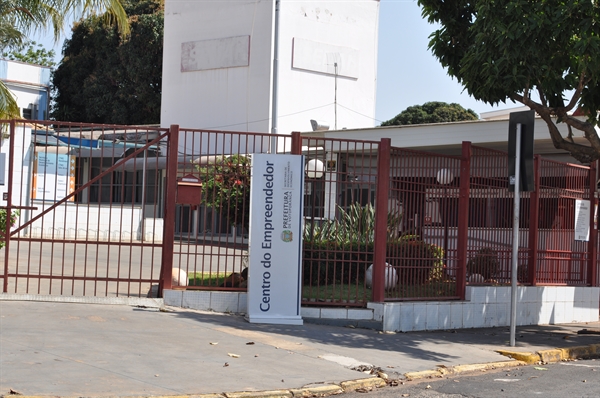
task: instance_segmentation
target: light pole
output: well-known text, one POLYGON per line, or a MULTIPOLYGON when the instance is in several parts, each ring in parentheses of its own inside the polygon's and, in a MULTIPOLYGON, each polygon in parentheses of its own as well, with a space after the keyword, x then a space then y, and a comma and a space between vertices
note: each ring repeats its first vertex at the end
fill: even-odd
POLYGON ((447 268, 448 257, 447 253, 448 249, 448 226, 449 222, 448 218, 449 212, 448 205, 448 201, 447 186, 453 182, 454 176, 451 170, 447 169, 440 169, 437 174, 436 179, 439 184, 443 186, 444 198, 443 222, 444 224, 444 240, 443 244, 444 256, 444 263, 447 268))

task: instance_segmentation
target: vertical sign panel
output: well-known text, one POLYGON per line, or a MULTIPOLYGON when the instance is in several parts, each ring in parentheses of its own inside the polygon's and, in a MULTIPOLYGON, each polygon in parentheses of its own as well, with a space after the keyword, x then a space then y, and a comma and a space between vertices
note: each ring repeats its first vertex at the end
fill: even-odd
MULTIPOLYGON (((75 156, 71 156, 66 154, 56 154, 41 152, 37 152, 35 156, 35 161, 33 166, 32 197, 34 199, 58 201, 75 191, 75 156)), ((73 201, 73 196, 68 200, 73 201)))
POLYGON ((590 200, 576 200, 575 203, 575 227, 574 225, 575 235, 574 240, 579 241, 589 241, 590 227, 590 215, 591 217, 590 200))
POLYGON ((4 153, 0 153, 0 185, 5 185, 6 163, 6 154, 4 153))
POLYGON ((302 189, 304 181, 303 167, 304 157, 300 155, 287 155, 253 154, 252 159, 249 266, 248 305, 248 320, 252 323, 293 324, 299 325, 303 323, 300 313, 301 285, 301 249, 302 245, 303 201, 302 189))
POLYGON ((516 154, 516 136, 517 124, 521 124, 521 138, 520 142, 521 150, 519 155, 520 161, 520 186, 519 191, 534 191, 534 172, 533 163, 535 112, 532 110, 520 112, 511 112, 509 122, 508 151, 508 155, 509 192, 514 192, 514 182, 516 154))

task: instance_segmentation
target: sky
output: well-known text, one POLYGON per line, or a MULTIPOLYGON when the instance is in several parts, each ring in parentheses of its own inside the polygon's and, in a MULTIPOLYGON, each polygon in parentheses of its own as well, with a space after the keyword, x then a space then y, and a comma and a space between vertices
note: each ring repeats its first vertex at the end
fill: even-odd
MULTIPOLYGON (((495 108, 474 99, 464 92, 461 85, 451 78, 428 49, 428 36, 437 28, 422 18, 420 8, 415 0, 380 0, 378 64, 378 77, 374 126, 392 118, 409 106, 422 104, 431 101, 439 101, 459 104, 466 108, 474 110, 477 114, 498 109, 507 109, 515 106, 502 104, 495 108)), ((55 44, 51 36, 43 36, 33 39, 50 49, 54 49, 57 54, 56 58, 57 62, 61 59, 62 44, 65 37, 69 37, 71 27, 65 27, 65 35, 55 44)))
POLYGON ((502 104, 496 108, 470 97, 458 82, 447 75, 446 71, 428 49, 429 35, 438 27, 427 22, 421 15, 421 10, 416 1, 410 0, 381 0, 380 5, 379 45, 378 52, 378 80, 376 102, 376 120, 383 121, 391 119, 409 106, 422 104, 431 101, 438 101, 450 103, 458 103, 465 108, 474 110, 477 114, 498 109, 507 109, 515 106, 502 104))

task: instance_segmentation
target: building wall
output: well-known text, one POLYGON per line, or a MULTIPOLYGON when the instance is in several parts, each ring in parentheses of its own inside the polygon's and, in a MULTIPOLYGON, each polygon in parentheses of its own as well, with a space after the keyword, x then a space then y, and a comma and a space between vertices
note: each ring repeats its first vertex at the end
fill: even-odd
MULTIPOLYGON (((269 132, 271 111, 274 17, 274 1, 251 0, 211 2, 179 2, 167 0, 165 7, 165 21, 161 126, 177 123, 182 127, 241 131, 269 132)), ((337 61, 339 65, 337 82, 339 103, 349 110, 338 107, 338 127, 359 127, 372 126, 375 107, 378 1, 301 1, 281 0, 279 47, 278 133, 310 129, 310 119, 326 119, 333 127, 335 70, 330 61, 337 61)))
MULTIPOLYGON (((31 145, 31 130, 28 126, 24 128, 15 128, 14 137, 4 138, 0 139, 0 199, 10 191, 12 195, 11 199, 14 206, 18 206, 27 205, 26 200, 23 203, 23 198, 28 198, 31 191, 31 167, 33 152, 31 145), (14 161, 12 170, 9 163, 11 140, 14 140, 14 161), (12 172, 12 184, 9 184, 9 172, 12 172)), ((20 210, 21 218, 29 211, 27 210, 20 210)), ((1 203, 6 207, 6 202, 4 199, 1 203)), ((1 134, 8 133, 4 129, 1 134)))
POLYGON ((269 114, 272 25, 272 2, 243 0, 239 1, 199 2, 181 2, 166 0, 165 5, 165 16, 161 126, 177 123, 182 127, 207 128, 249 131, 265 131, 269 114), (246 49, 232 46, 231 38, 249 37, 246 49), (198 46, 185 55, 181 48, 185 42, 187 47, 198 46), (235 62, 236 57, 245 58, 247 66, 239 66, 242 62, 235 62), (212 64, 204 62, 215 57, 221 61, 212 64), (222 43, 214 42, 222 39, 222 43))
POLYGON ((4 82, 14 95, 23 116, 23 109, 32 109, 31 119, 46 120, 48 116, 48 93, 50 82, 50 75, 51 69, 48 67, 7 60, 0 60, 0 79, 4 82))
POLYGON ((379 1, 314 1, 294 2, 283 2, 281 10, 280 35, 279 132, 287 135, 292 131, 306 131, 311 129, 310 119, 321 121, 335 129, 335 114, 337 109, 337 128, 374 127, 376 80, 379 1), (337 77, 334 63, 338 64, 337 77), (337 97, 337 107, 333 104, 337 97), (337 95, 335 88, 337 79, 337 95))

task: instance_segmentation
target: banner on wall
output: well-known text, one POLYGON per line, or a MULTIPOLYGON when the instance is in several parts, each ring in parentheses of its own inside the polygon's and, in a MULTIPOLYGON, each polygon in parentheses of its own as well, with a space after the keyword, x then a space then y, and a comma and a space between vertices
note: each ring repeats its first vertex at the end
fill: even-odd
POLYGON ((575 236, 574 240, 579 241, 589 241, 591 211, 590 206, 590 200, 576 200, 575 203, 575 236))
MULTIPOLYGON (((40 152, 36 152, 33 168, 32 195, 32 199, 58 201, 75 191, 75 156, 64 154, 59 154, 40 152)), ((70 197, 68 201, 74 201, 74 197, 70 197)))
POLYGON ((0 153, 0 185, 5 185, 6 163, 6 154, 4 153, 0 153))
POLYGON ((301 257, 303 218, 303 209, 304 157, 300 155, 287 155, 253 154, 252 159, 252 166, 250 210, 249 269, 247 320, 252 323, 288 324, 299 325, 303 323, 300 313, 301 287, 301 257))

